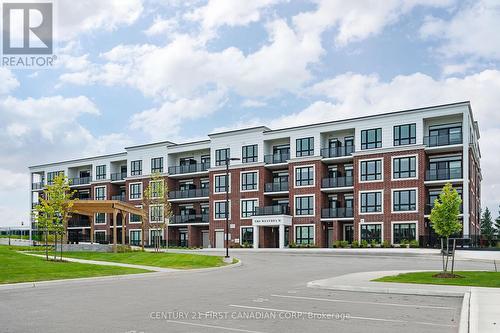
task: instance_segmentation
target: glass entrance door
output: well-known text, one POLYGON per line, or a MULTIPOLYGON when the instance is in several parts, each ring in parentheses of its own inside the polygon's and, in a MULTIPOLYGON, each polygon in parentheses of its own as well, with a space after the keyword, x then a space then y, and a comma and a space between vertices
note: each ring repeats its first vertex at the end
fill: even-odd
POLYGON ((344 227, 344 240, 348 242, 348 243, 352 243, 354 234, 353 225, 351 224, 345 224, 344 227))

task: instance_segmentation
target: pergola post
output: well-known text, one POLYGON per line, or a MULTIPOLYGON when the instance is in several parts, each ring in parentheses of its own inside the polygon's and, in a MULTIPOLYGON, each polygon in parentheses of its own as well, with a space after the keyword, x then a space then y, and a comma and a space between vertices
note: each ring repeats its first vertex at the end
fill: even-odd
POLYGON ((94 242, 94 218, 93 214, 89 215, 88 214, 90 225, 90 241, 92 245, 94 242))
POLYGON ((116 253, 117 253, 117 219, 118 211, 117 209, 113 209, 113 252, 116 253))
POLYGON ((122 245, 124 245, 126 244, 125 240, 126 230, 125 231, 126 219, 128 214, 126 213, 122 210, 121 212, 122 216, 122 245))

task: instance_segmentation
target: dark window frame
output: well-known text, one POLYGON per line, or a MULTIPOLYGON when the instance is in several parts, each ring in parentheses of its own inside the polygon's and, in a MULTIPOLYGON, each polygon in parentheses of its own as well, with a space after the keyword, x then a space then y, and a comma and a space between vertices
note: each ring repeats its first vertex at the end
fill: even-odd
POLYGON ((413 123, 409 124, 397 125, 393 127, 393 145, 396 146, 415 144, 416 142, 416 123, 413 123), (408 136, 406 137, 401 137, 404 128, 407 128, 408 132, 408 136))
POLYGON ((163 157, 157 157, 155 158, 151 158, 151 173, 163 173, 164 168, 163 165, 163 157))
POLYGON ((142 197, 142 183, 131 183, 130 185, 129 183, 130 195, 130 199, 141 199, 142 197), (139 191, 134 191, 136 189, 139 191))
POLYGON ((295 197, 295 215, 298 216, 313 216, 314 214, 314 204, 315 206, 314 200, 314 196, 307 195, 305 196, 299 196, 295 197), (304 207, 304 203, 303 199, 307 199, 307 206, 309 207, 304 207))
POLYGON ((360 166, 361 170, 360 173, 361 181, 375 181, 382 180, 382 159, 375 159, 377 160, 373 160, 361 161, 360 166), (372 173, 368 173, 369 167, 371 163, 375 163, 374 172, 372 173))
POLYGON ((296 187, 309 186, 313 186, 314 184, 314 179, 315 175, 314 174, 314 169, 316 169, 312 166, 306 166, 302 167, 296 167, 295 170, 295 185, 296 187), (302 178, 303 173, 302 172, 303 169, 308 169, 306 173, 306 178, 302 178))
POLYGON ((392 232, 393 244, 400 244, 402 240, 410 241, 412 240, 416 240, 416 223, 394 223, 392 226, 392 232), (401 230, 405 229, 410 230, 410 234, 414 234, 412 236, 408 237, 403 237, 401 231, 401 230), (403 225, 406 228, 402 228, 403 225), (396 231, 397 228, 397 233, 396 231))
POLYGON ((214 203, 214 218, 217 219, 225 219, 227 214, 230 218, 230 214, 226 211, 231 209, 226 209, 226 202, 224 201, 217 201, 215 202, 214 203), (224 208, 224 212, 221 212, 220 208, 224 208))
POLYGON ((241 218, 249 218, 252 216, 253 216, 255 209, 258 205, 258 199, 243 199, 245 200, 241 200, 241 209, 240 207, 241 213, 240 211, 241 218), (248 210, 248 202, 254 202, 253 208, 250 210, 248 210))
POLYGON ((314 137, 309 137, 305 138, 302 138, 296 139, 296 157, 309 156, 315 155, 314 154, 314 137), (304 148, 304 143, 306 143, 307 142, 306 146, 308 147, 304 148))
POLYGON ((258 145, 256 144, 252 144, 254 145, 250 145, 242 146, 242 163, 248 163, 257 162, 258 160, 258 145), (252 153, 251 155, 248 153, 252 153))
POLYGON ((94 200, 106 200, 106 187, 104 186, 99 186, 94 188, 94 200), (102 194, 97 195, 99 194, 97 193, 101 191, 102 189, 102 194))
POLYGON ((258 172, 256 171, 252 171, 250 172, 242 172, 241 175, 241 190, 244 191, 251 191, 258 190, 258 172), (247 177, 250 176, 250 178, 247 177), (251 180, 251 182, 248 181, 251 180))
POLYGON ((313 245, 314 243, 314 239, 315 233, 314 226, 308 225, 304 226, 300 225, 296 225, 295 228, 295 240, 296 244, 301 245, 308 245, 306 244, 313 245), (304 230, 307 230, 307 235, 305 235, 304 230))
POLYGON ((96 180, 102 180, 106 179, 106 166, 105 164, 103 165, 97 165, 96 168, 96 180))
POLYGON ((224 148, 222 149, 217 149, 215 152, 215 165, 217 166, 226 165, 226 161, 230 159, 230 148, 224 148))
POLYGON ((417 211, 417 206, 416 189, 404 189, 400 190, 393 190, 392 197, 393 211, 396 212, 417 211), (407 192, 408 202, 402 202, 402 194, 407 192))
POLYGON ((403 157, 394 157, 393 160, 393 179, 397 179, 416 178, 417 176, 417 162, 416 164, 417 159, 416 156, 405 156, 403 157), (402 170, 402 162, 403 160, 407 160, 408 164, 408 170, 402 170))
POLYGON ((131 171, 130 171, 132 176, 141 175, 142 175, 142 160, 134 160, 136 161, 131 161, 131 171))
POLYGON ((371 129, 363 130, 361 132, 361 150, 380 148, 382 147, 382 128, 373 128, 375 129, 371 129), (369 137, 372 132, 374 135, 374 140, 372 141, 368 141, 369 137))
POLYGON ((106 213, 95 213, 95 219, 94 223, 97 224, 106 224, 106 213), (101 219, 102 216, 102 221, 101 219))
POLYGON ((252 227, 242 227, 241 230, 241 239, 240 244, 242 245, 246 244, 251 245, 253 245, 253 238, 254 228, 252 227), (250 236, 247 235, 250 234, 250 236))
POLYGON ((365 213, 380 213, 382 212, 383 202, 383 198, 382 192, 378 191, 374 191, 372 192, 362 192, 361 194, 360 207, 360 211, 362 214, 365 213), (368 205, 369 197, 371 196, 373 195, 375 196, 373 205, 368 205))
MULTIPOLYGON (((226 191, 226 182, 228 182, 230 178, 230 175, 215 175, 214 178, 214 193, 225 193, 226 191), (222 186, 220 179, 224 179, 224 183, 222 186)), ((230 192, 230 184, 228 184, 228 192, 230 192)))
POLYGON ((371 243, 374 239, 376 243, 381 243, 382 239, 382 224, 380 223, 372 223, 370 224, 361 224, 360 227, 360 239, 371 243), (374 236, 366 237, 368 232, 369 233, 375 233, 375 235, 374 236), (375 230, 369 230, 373 228, 375 230))

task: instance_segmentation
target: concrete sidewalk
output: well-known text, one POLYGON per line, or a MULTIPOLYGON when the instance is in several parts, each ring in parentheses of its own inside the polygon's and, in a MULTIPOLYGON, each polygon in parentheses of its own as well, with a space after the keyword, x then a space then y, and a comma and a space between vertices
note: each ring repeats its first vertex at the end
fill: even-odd
POLYGON ((413 271, 377 271, 373 272, 364 272, 349 274, 322 280, 310 281, 307 286, 313 288, 344 291, 366 292, 396 294, 455 297, 463 297, 463 304, 461 313, 460 328, 461 333, 469 332, 473 333, 480 332, 500 332, 500 288, 486 288, 462 286, 454 286, 376 282, 371 281, 374 279, 389 275, 396 275, 402 273, 415 272, 413 271))

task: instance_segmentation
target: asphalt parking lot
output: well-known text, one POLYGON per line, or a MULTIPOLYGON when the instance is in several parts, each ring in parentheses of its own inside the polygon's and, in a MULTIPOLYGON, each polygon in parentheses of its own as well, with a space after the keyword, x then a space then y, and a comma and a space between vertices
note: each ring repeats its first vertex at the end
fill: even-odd
MULTIPOLYGON (((104 281, 69 282, 26 289, 0 290, 0 319, 2 332, 256 332, 402 332, 457 332, 462 300, 456 297, 434 297, 331 291, 307 288, 306 282, 361 271, 420 269, 440 269, 440 258, 420 257, 380 257, 374 256, 274 254, 264 253, 241 253, 242 266, 233 268, 206 272, 183 272, 104 281)), ((490 269, 489 263, 464 260, 457 261, 457 269, 490 269)))

